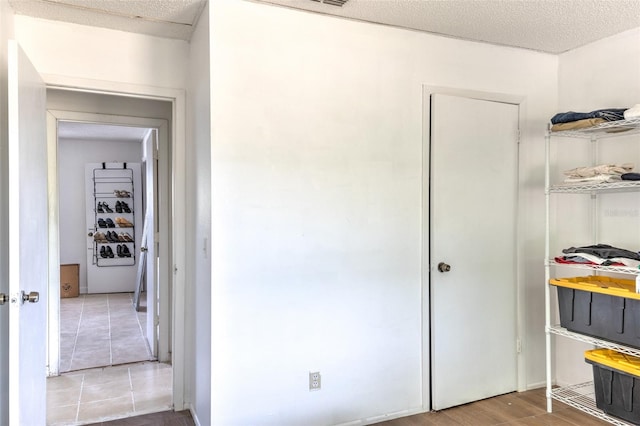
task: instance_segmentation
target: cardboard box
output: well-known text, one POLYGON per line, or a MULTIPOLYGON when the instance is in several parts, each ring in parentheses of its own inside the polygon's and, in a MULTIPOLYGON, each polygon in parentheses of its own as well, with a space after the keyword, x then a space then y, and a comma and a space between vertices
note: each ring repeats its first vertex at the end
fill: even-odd
POLYGON ((60 266, 60 297, 64 298, 79 297, 79 264, 68 264, 60 266))

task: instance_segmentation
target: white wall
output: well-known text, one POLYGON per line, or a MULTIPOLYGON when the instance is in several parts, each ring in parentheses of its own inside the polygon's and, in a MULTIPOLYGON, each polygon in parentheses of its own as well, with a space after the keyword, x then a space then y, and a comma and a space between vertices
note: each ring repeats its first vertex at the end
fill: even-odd
POLYGON ((41 74, 160 87, 183 88, 185 83, 188 42, 168 39, 75 24, 33 18, 22 15, 16 15, 16 38, 41 74))
MULTIPOLYGON (((613 107, 619 108, 630 107, 640 102, 640 28, 638 28, 588 45, 559 56, 559 96, 558 111, 591 111, 597 109, 613 107)), ((636 194, 600 195, 599 241, 640 252, 640 244, 637 237, 640 232, 640 214, 638 208, 640 196, 636 194)), ((590 211, 590 200, 584 195, 558 199, 553 212, 560 234, 557 244, 557 250, 571 246, 593 243, 589 217, 583 213, 590 211)), ((559 384, 577 383, 591 379, 591 367, 584 362, 583 351, 591 347, 556 336, 556 377, 559 384)), ((600 141, 597 164, 633 162, 636 166, 636 171, 640 170, 640 147, 637 135, 600 141)), ((562 170, 591 164, 589 141, 561 141, 552 147, 555 155, 554 172, 558 179, 562 170)), ((561 271, 565 275, 576 275, 575 271, 561 271)))
MULTIPOLYGON (((8 206, 7 167, 8 130, 7 125, 7 40, 13 37, 13 14, 6 0, 0 0, 0 292, 8 294, 9 290, 8 285, 8 232, 9 228, 7 206, 8 206)), ((9 395, 7 370, 9 372, 8 357, 8 324, 9 314, 8 305, 4 305, 0 310, 0 371, 4 372, 0 376, 0 424, 8 424, 8 399, 9 395)))
POLYGON ((59 224, 60 236, 60 264, 80 264, 80 294, 87 293, 87 241, 85 175, 85 163, 117 162, 140 163, 142 155, 141 142, 86 140, 67 140, 61 139, 58 146, 59 170, 59 190, 60 219, 59 224))
POLYGON ((188 388, 191 394, 192 411, 200 425, 211 425, 211 365, 212 361, 211 340, 211 312, 217 304, 211 298, 211 248, 210 230, 211 217, 210 146, 211 141, 210 88, 210 77, 209 6, 207 5, 202 14, 190 44, 188 98, 189 102, 188 139, 192 142, 187 153, 188 173, 187 187, 195 190, 188 192, 187 204, 193 207, 188 219, 191 224, 189 239, 196 242, 188 247, 187 258, 189 263, 187 269, 187 281, 193 283, 192 291, 187 295, 188 316, 186 328, 193 331, 187 335, 187 346, 193 348, 193 357, 188 364, 192 366, 188 375, 190 382, 188 388))
POLYGON ((235 425, 254 424, 338 424, 381 415, 422 409, 421 307, 421 268, 422 84, 524 96, 521 163, 522 234, 520 252, 521 291, 527 304, 522 314, 524 387, 544 382, 543 322, 543 139, 545 124, 557 106, 557 58, 552 55, 438 37, 422 33, 333 18, 255 3, 220 0, 212 3, 212 230, 213 424, 235 425), (308 371, 321 371, 323 390, 308 392, 308 371))

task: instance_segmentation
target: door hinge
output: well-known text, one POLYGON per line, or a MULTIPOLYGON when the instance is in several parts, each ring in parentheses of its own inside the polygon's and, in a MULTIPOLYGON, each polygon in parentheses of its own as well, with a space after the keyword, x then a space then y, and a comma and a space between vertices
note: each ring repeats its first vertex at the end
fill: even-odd
POLYGON ((159 316, 155 316, 154 319, 154 326, 158 326, 160 323, 160 321, 159 316))
POLYGON ((520 338, 517 338, 516 341, 516 353, 518 353, 518 354, 522 352, 522 343, 520 338))
POLYGON ((516 143, 519 144, 521 143, 521 133, 520 129, 517 130, 516 139, 516 143))

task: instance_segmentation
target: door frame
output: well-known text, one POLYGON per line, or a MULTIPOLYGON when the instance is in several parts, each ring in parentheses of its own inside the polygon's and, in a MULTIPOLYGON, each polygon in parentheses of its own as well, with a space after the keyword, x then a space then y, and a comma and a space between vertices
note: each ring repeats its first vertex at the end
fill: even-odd
MULTIPOLYGON (((42 74, 47 89, 54 89, 133 98, 139 98, 169 102, 172 106, 172 130, 168 147, 170 151, 170 167, 168 179, 168 188, 171 192, 171 203, 167 208, 167 221, 170 231, 167 236, 169 250, 171 259, 168 263, 167 290, 171 292, 171 304, 170 309, 171 323, 169 327, 173 376, 173 405, 176 412, 185 409, 185 375, 186 361, 185 340, 185 324, 186 296, 185 292, 186 262, 186 98, 185 90, 145 86, 123 83, 82 79, 56 75, 42 74)), ((53 162, 57 169, 57 135, 51 139, 51 126, 56 126, 58 118, 51 112, 48 116, 48 151, 50 155, 49 162, 49 190, 50 212, 58 210, 57 173, 50 168, 53 162)), ((51 245, 59 242, 57 212, 49 217, 56 225, 50 228, 54 234, 50 235, 51 245)), ((50 258, 50 273, 52 268, 59 268, 59 254, 57 250, 55 255, 50 258)), ((59 276, 54 273, 50 277, 50 287, 59 290, 59 276)), ((50 330, 50 334, 54 332, 60 330, 50 330)))
MULTIPOLYGON (((424 411, 431 411, 432 407, 431 402, 431 311, 430 306, 431 298, 430 275, 435 265, 430 265, 430 178, 431 116, 431 95, 439 94, 456 96, 488 101, 500 102, 519 105, 519 128, 522 129, 523 119, 526 115, 526 97, 522 95, 480 91, 460 88, 426 85, 422 85, 422 176, 421 193, 422 197, 421 230, 421 248, 422 327, 422 402, 424 411)), ((516 253, 516 331, 518 341, 524 346, 524 339, 526 335, 524 314, 525 310, 523 269, 521 263, 523 259, 520 235, 522 235, 522 223, 520 211, 521 198, 520 185, 521 178, 518 174, 516 216, 516 237, 515 241, 516 253)), ((517 354, 517 391, 526 391, 526 357, 525 352, 519 350, 517 354)))
MULTIPOLYGON (((50 257, 49 272, 50 276, 49 303, 49 348, 47 366, 48 376, 59 375, 59 327, 60 291, 59 282, 52 279, 60 275, 59 246, 59 225, 58 155, 58 144, 57 129, 60 122, 81 122, 91 124, 105 124, 158 130, 160 140, 158 154, 164 160, 160 162, 161 168, 157 184, 161 191, 156 195, 160 201, 158 208, 161 213, 160 234, 163 238, 160 241, 160 253, 170 253, 169 243, 171 231, 171 224, 168 219, 170 215, 170 188, 167 181, 170 170, 165 162, 169 154, 168 122, 164 119, 160 119, 110 115, 60 110, 47 110, 47 135, 49 159, 49 182, 50 242, 55 240, 57 244, 50 243, 50 250, 56 254, 50 257)), ((155 345, 150 348, 160 362, 170 361, 170 299, 169 295, 170 281, 170 267, 166 263, 158 278, 158 297, 160 297, 159 322, 159 337, 155 345), (157 347, 157 353, 153 349, 157 347)))

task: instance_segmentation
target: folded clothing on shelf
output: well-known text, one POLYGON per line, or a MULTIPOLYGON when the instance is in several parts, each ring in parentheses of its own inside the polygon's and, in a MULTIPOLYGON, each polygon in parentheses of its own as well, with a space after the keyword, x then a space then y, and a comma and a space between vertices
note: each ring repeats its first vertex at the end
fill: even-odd
POLYGON ((608 108, 591 111, 592 112, 577 112, 571 111, 558 113, 551 118, 551 123, 553 124, 574 122, 579 120, 599 118, 605 121, 616 121, 625 119, 624 112, 629 108, 608 108))
POLYGON ((605 244, 597 244, 588 246, 576 247, 572 247, 561 250, 566 256, 562 256, 560 263, 583 263, 590 262, 594 264, 605 266, 620 266, 614 264, 619 264, 637 269, 640 265, 640 253, 625 249, 605 244), (574 256, 579 256, 579 260, 575 261, 574 256))
POLYGON ((576 130, 590 127, 607 122, 607 121, 601 118, 590 118, 564 123, 559 123, 551 125, 551 131, 557 131, 576 130))
POLYGON ((621 164, 605 164, 594 166, 585 166, 567 170, 563 172, 566 177, 564 181, 566 183, 578 183, 582 182, 603 183, 621 180, 623 175, 628 174, 634 169, 634 164, 628 163, 621 164))
POLYGON ((603 174, 589 177, 569 177, 565 178, 564 183, 606 183, 618 181, 622 180, 621 175, 614 175, 603 174))
MULTIPOLYGON (((631 108, 612 108, 600 109, 589 112, 578 112, 572 111, 557 113, 550 119, 552 132, 572 130, 577 130, 592 127, 606 122, 617 121, 640 117, 640 103, 631 108)), ((611 129, 607 132, 615 132, 629 130, 627 129, 611 129)))
POLYGON ((603 174, 616 175, 621 175, 629 172, 634 169, 634 164, 630 163, 624 163, 622 164, 605 164, 594 166, 590 166, 574 168, 563 172, 567 177, 590 177, 603 174))
MULTIPOLYGON (((596 256, 584 254, 581 256, 559 256, 554 258, 554 262, 562 264, 582 264, 589 265, 612 266, 628 266, 623 263, 617 260, 616 258, 612 259, 603 259, 596 256)), ((637 263, 640 265, 640 262, 637 263)))

